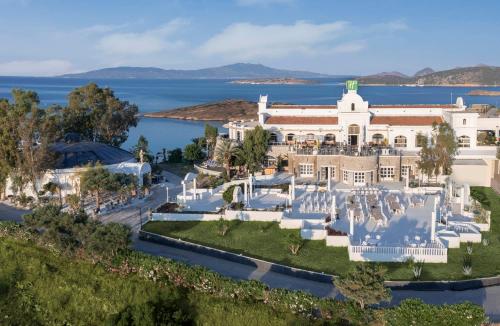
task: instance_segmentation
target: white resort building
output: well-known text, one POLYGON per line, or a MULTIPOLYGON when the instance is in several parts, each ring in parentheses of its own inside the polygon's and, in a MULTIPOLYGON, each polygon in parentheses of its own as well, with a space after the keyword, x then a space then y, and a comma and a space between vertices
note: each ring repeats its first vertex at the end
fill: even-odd
MULTIPOLYGON (((151 173, 151 167, 149 163, 145 162, 137 162, 133 154, 120 148, 102 143, 85 141, 80 141, 78 136, 76 139, 68 139, 50 145, 50 150, 56 154, 57 158, 52 169, 48 170, 38 181, 36 189, 42 189, 43 185, 53 182, 61 186, 61 197, 80 192, 80 176, 88 164, 93 165, 99 163, 111 172, 116 173, 132 174, 136 176, 139 186, 143 186, 143 181, 145 176, 149 177, 151 173)), ((19 194, 13 186, 12 179, 8 178, 6 188, 6 196, 15 196, 19 194)), ((33 188, 31 184, 24 185, 23 192, 26 196, 36 197, 33 188)))
POLYGON ((245 136, 245 131, 252 129, 259 125, 271 133, 271 145, 269 151, 269 161, 274 163, 279 156, 287 162, 285 170, 301 178, 307 178, 318 181, 326 181, 329 175, 332 181, 358 186, 370 185, 384 181, 404 181, 407 176, 410 180, 420 177, 417 167, 418 153, 423 143, 427 142, 432 132, 434 123, 446 122, 454 129, 459 145, 459 152, 455 159, 453 167, 453 180, 461 184, 466 183, 471 185, 490 186, 498 168, 496 157, 496 146, 486 146, 482 142, 486 135, 496 140, 500 135, 500 119, 497 115, 491 116, 467 108, 462 98, 458 97, 455 104, 389 105, 371 105, 359 95, 357 81, 347 81, 347 91, 335 105, 304 105, 270 104, 267 96, 260 96, 258 104, 258 121, 241 121, 231 122, 226 125, 229 130, 229 138, 241 142, 245 136))
POLYGON ((288 162, 284 173, 266 173, 228 182, 216 188, 198 189, 195 175, 188 174, 182 183, 183 191, 177 197, 178 210, 174 212, 155 212, 151 218, 160 221, 215 221, 220 219, 277 222, 283 229, 300 229, 300 236, 305 239, 325 241, 326 246, 346 247, 350 261, 404 262, 410 259, 431 263, 447 263, 449 249, 460 247, 461 243, 482 243, 482 232, 490 230, 491 214, 471 197, 470 185, 490 186, 495 179, 499 179, 496 141, 499 134, 500 119, 497 115, 468 109, 460 97, 452 105, 371 105, 357 93, 357 83, 351 80, 347 84, 348 92, 334 105, 269 105, 267 96, 261 96, 258 105, 259 121, 228 122, 229 138, 238 142, 244 140, 245 131, 261 126, 270 132, 272 137, 268 155, 271 162, 280 158, 288 162), (409 181, 421 178, 417 166, 421 146, 433 136, 433 124, 446 122, 453 128, 459 144, 459 153, 454 159, 452 176, 440 176, 437 184, 419 184, 409 181), (222 194, 229 189, 233 189, 231 206, 226 204, 222 194))

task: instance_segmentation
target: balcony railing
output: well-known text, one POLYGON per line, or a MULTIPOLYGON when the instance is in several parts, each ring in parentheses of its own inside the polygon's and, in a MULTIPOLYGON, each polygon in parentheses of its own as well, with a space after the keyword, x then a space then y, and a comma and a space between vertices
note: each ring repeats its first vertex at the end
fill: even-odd
POLYGON ((306 147, 296 147, 295 151, 297 155, 336 155, 359 156, 374 156, 378 155, 383 156, 392 156, 399 155, 403 152, 394 148, 384 147, 363 146, 359 148, 352 146, 322 146, 318 148, 306 147))

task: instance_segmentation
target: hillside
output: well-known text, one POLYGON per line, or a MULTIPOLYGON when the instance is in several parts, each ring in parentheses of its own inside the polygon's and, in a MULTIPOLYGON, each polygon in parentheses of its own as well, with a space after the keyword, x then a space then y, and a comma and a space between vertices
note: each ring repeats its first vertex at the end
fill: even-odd
POLYGON ((424 75, 420 70, 414 77, 405 77, 398 75, 378 74, 358 78, 359 83, 367 85, 413 85, 460 86, 475 86, 500 85, 500 67, 486 66, 476 66, 474 67, 456 68, 448 70, 433 72, 431 73, 426 67, 424 75))
POLYGON ((117 67, 100 69, 81 73, 71 74, 66 74, 58 77, 69 78, 98 79, 128 79, 132 78, 145 79, 231 79, 254 78, 323 78, 332 76, 313 72, 277 69, 258 64, 240 63, 216 67, 192 70, 187 70, 165 69, 153 67, 117 67))
POLYGON ((142 116, 157 118, 166 118, 188 120, 198 120, 229 121, 242 120, 257 119, 257 103, 243 100, 230 99, 222 101, 179 108, 173 110, 150 113, 146 113, 142 116))

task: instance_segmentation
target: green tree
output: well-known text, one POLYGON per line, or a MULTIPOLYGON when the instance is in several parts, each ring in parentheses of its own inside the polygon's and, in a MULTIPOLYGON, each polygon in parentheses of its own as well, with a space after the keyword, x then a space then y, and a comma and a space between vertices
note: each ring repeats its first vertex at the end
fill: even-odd
POLYGON ((196 143, 192 143, 185 146, 184 153, 184 155, 183 155, 186 160, 191 162, 196 161, 203 159, 204 155, 202 150, 200 146, 196 143))
POLYGON ((386 271, 385 268, 379 265, 370 263, 363 263, 358 265, 345 276, 334 279, 334 285, 340 292, 344 296, 358 303, 362 310, 367 305, 375 304, 383 301, 389 301, 391 297, 391 293, 389 289, 384 286, 384 276, 386 271))
POLYGON ((242 147, 242 154, 248 169, 252 173, 261 169, 262 165, 267 153, 269 140, 270 140, 270 133, 266 130, 264 130, 261 126, 257 126, 252 130, 246 131, 242 147))
POLYGON ((77 132, 85 139, 92 141, 97 141, 109 144, 114 146, 118 146, 122 144, 127 140, 129 128, 137 125, 138 117, 137 119, 138 107, 126 101, 122 101, 114 95, 114 92, 109 88, 99 88, 94 82, 87 85, 75 89, 68 95, 68 105, 63 111, 63 128, 65 133, 70 132, 77 132))
POLYGON ((217 145, 215 149, 215 153, 214 155, 217 161, 224 165, 225 170, 228 178, 230 178, 231 161, 233 157, 237 151, 237 147, 234 142, 229 139, 222 138, 217 141, 217 145))
POLYGON ((149 147, 149 143, 147 139, 142 135, 138 138, 137 144, 133 147, 132 151, 137 161, 141 161, 141 149, 144 162, 153 162, 153 156, 150 151, 149 147))
POLYGON ((80 187, 82 194, 86 195, 89 194, 93 196, 95 201, 96 207, 96 211, 98 212, 100 208, 102 196, 107 193, 117 190, 119 186, 112 174, 100 164, 96 164, 95 166, 87 166, 85 170, 81 173, 80 178, 80 187))
POLYGON ((205 124, 205 130, 204 134, 206 141, 208 156, 213 159, 214 150, 217 142, 218 132, 218 128, 214 126, 208 125, 210 124, 205 124))
POLYGON ((452 172, 452 166, 454 158, 458 151, 458 144, 453 130, 447 122, 439 124, 433 124, 433 135, 430 144, 426 141, 420 152, 420 159, 417 163, 420 170, 430 178, 433 175, 437 177, 441 174, 446 175, 450 175, 452 172))
POLYGON ((169 153, 168 160, 169 163, 178 163, 182 162, 183 157, 181 148, 176 148, 168 152, 169 153))
POLYGON ((130 227, 119 223, 110 223, 104 224, 98 223, 95 229, 86 241, 86 248, 95 255, 107 258, 113 257, 118 253, 127 249, 130 243, 130 235, 131 237, 130 227))
POLYGON ((51 195, 57 194, 59 199, 59 205, 61 206, 63 205, 62 194, 62 188, 60 184, 56 182, 50 181, 43 186, 43 190, 51 193, 51 195))
POLYGON ((24 175, 24 180, 30 183, 33 191, 38 198, 39 191, 38 187, 39 181, 48 169, 52 168, 56 160, 56 156, 49 148, 50 143, 54 141, 54 134, 45 129, 48 127, 52 130, 52 126, 46 122, 47 116, 45 111, 39 108, 39 100, 38 96, 35 92, 19 90, 13 90, 12 94, 14 102, 11 108, 13 115, 10 116, 11 120, 10 122, 16 125, 17 132, 11 135, 15 141, 19 146, 15 163, 16 173, 24 175))
POLYGON ((77 194, 70 194, 65 197, 65 200, 69 207, 71 213, 75 213, 81 210, 81 199, 79 195, 77 194))

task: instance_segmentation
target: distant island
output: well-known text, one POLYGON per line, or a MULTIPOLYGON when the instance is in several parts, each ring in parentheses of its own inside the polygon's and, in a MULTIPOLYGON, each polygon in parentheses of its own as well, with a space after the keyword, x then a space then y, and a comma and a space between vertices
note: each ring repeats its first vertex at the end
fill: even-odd
POLYGON ((229 99, 227 100, 179 108, 171 110, 149 113, 145 113, 141 116, 153 118, 164 118, 188 120, 222 121, 249 120, 258 118, 257 111, 257 103, 249 101, 234 99, 229 99))
POLYGON ((315 80, 306 79, 290 78, 272 78, 270 79, 249 79, 235 80, 230 82, 230 83, 239 84, 252 84, 257 85, 261 84, 266 85, 276 85, 274 84, 283 85, 296 85, 315 84, 319 82, 315 80))
POLYGON ((319 78, 338 77, 325 74, 303 71, 288 70, 271 68, 260 64, 240 63, 228 65, 218 67, 190 70, 164 69, 155 67, 120 67, 106 68, 80 73, 62 75, 57 77, 68 78, 97 79, 196 79, 247 79, 270 78, 319 78))
POLYGON ((472 90, 466 95, 475 96, 500 96, 500 91, 481 90, 472 90))
POLYGON ((480 65, 481 66, 458 68, 441 71, 435 71, 429 68, 425 68, 412 76, 408 76, 398 72, 386 72, 378 74, 361 77, 357 80, 363 85, 379 85, 383 86, 388 85, 419 86, 482 86, 489 86, 500 85, 500 67, 480 65))

